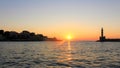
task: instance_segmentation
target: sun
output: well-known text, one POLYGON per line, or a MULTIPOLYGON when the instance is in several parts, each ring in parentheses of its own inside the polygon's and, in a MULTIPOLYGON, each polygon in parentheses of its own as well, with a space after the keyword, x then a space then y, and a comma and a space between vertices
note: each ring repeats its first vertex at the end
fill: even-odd
POLYGON ((71 35, 67 35, 66 39, 67 37, 67 40, 71 40, 72 38, 72 36, 71 35))

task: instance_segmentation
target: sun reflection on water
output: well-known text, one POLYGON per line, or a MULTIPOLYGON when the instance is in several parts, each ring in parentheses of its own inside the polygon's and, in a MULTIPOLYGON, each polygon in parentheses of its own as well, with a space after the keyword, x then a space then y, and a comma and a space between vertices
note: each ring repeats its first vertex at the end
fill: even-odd
POLYGON ((71 51, 72 53, 71 42, 70 41, 66 42, 68 44, 64 46, 66 47, 62 48, 62 52, 63 51, 59 57, 58 63, 59 62, 68 63, 72 60, 72 56, 71 51))
POLYGON ((65 59, 69 61, 72 60, 71 49, 71 44, 69 40, 68 42, 68 50, 67 59, 65 59))
POLYGON ((71 51, 71 44, 69 40, 68 43, 68 50, 71 51))

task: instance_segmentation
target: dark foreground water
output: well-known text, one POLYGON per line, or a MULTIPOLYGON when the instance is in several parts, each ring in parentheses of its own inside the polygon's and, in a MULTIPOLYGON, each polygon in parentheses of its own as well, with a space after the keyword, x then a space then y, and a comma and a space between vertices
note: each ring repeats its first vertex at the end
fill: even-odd
POLYGON ((102 43, 98 42, 0 42, 0 68, 120 68, 120 42, 106 42, 102 43))

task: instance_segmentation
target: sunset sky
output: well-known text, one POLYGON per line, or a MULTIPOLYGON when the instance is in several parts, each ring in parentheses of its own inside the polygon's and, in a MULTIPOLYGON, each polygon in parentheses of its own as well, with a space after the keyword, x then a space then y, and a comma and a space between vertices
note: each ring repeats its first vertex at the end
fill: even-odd
POLYGON ((100 30, 102 26, 103 27, 105 32, 105 35, 110 38, 120 38, 120 0, 0 0, 0 29, 4 29, 5 31, 9 30, 10 31, 15 31, 20 32, 23 30, 29 30, 27 31, 43 34, 49 37, 56 37, 59 39, 66 39, 64 38, 68 35, 70 35, 72 36, 74 40, 97 40, 100 34, 100 30))

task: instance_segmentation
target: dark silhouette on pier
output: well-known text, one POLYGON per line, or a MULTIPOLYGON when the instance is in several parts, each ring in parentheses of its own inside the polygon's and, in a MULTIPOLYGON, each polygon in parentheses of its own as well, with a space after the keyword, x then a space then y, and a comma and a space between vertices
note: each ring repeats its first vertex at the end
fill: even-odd
POLYGON ((98 42, 120 42, 120 39, 116 38, 117 39, 112 39, 106 38, 104 35, 104 31, 102 27, 101 30, 101 36, 99 38, 98 42))
POLYGON ((42 35, 44 34, 35 34, 34 32, 30 32, 25 30, 19 33, 14 31, 8 31, 0 30, 0 41, 58 41, 55 37, 53 38, 47 38, 49 37, 42 35))

